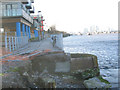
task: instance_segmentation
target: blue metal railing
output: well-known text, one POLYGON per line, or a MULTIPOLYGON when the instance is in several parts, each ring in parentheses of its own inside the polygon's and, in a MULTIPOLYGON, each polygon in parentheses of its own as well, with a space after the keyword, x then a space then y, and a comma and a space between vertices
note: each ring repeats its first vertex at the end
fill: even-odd
POLYGON ((5 46, 6 50, 10 51, 11 52, 23 47, 28 44, 28 36, 17 37, 13 36, 6 36, 8 35, 2 36, 0 34, 0 38, 6 39, 0 43, 5 46))

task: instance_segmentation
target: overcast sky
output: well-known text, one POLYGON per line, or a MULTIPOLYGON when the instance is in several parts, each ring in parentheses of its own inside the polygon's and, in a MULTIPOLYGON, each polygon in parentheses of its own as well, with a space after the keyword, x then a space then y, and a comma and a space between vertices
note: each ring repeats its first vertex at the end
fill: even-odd
POLYGON ((83 28, 90 28, 90 26, 95 26, 95 25, 99 27, 99 29, 103 30, 104 29, 108 29, 109 27, 114 29, 117 30, 118 24, 118 1, 120 0, 33 0, 36 2, 34 3, 36 14, 38 10, 39 11, 43 11, 41 12, 45 19, 45 21, 48 26, 55 25, 56 25, 57 30, 65 31, 70 32, 81 32, 85 29, 83 28))

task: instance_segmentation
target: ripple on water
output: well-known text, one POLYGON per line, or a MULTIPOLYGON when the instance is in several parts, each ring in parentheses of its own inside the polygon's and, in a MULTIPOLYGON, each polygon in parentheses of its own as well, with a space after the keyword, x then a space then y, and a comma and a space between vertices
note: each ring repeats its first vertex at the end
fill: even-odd
POLYGON ((117 38, 118 38, 117 34, 103 34, 105 35, 101 35, 85 36, 71 36, 63 39, 64 47, 65 52, 72 53, 72 52, 77 53, 87 53, 96 55, 98 57, 98 61, 100 69, 105 69, 105 70, 101 70, 101 73, 106 73, 106 70, 110 69, 111 69, 113 70, 108 70, 111 72, 106 74, 108 78, 108 81, 113 79, 116 80, 113 76, 114 76, 113 73, 116 74, 118 73, 114 70, 112 69, 117 69, 118 67, 118 43, 117 38), (72 44, 71 42, 72 40, 72 44))

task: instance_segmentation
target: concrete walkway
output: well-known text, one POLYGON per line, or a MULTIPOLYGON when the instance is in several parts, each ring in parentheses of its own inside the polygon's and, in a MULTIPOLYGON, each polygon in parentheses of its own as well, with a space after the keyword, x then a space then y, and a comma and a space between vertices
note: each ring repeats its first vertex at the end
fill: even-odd
POLYGON ((29 44, 24 47, 13 52, 14 55, 23 54, 32 52, 36 50, 39 51, 49 50, 54 51, 63 51, 56 47, 53 47, 52 42, 51 44, 50 38, 48 38, 41 41, 35 42, 29 42, 29 44))
POLYGON ((28 57, 33 57, 39 54, 41 54, 41 55, 48 52, 62 52, 64 51, 56 47, 53 47, 52 42, 51 44, 51 40, 52 39, 48 38, 41 41, 35 42, 29 42, 29 44, 25 46, 24 47, 19 49, 15 51, 11 54, 5 55, 5 58, 3 55, 2 58, 3 61, 6 60, 4 61, 9 60, 27 60, 30 58, 28 57))

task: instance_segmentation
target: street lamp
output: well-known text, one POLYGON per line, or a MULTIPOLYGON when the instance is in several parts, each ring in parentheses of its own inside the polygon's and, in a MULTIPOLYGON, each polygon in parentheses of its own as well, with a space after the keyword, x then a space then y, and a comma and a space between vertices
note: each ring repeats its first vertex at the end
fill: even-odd
MULTIPOLYGON (((41 16, 41 13, 40 15, 41 11, 38 11, 38 18, 42 17, 41 16)), ((39 27, 39 41, 40 39, 40 29, 41 28, 39 24, 39 26, 40 28, 39 27)), ((41 25, 41 22, 40 23, 41 25)))

